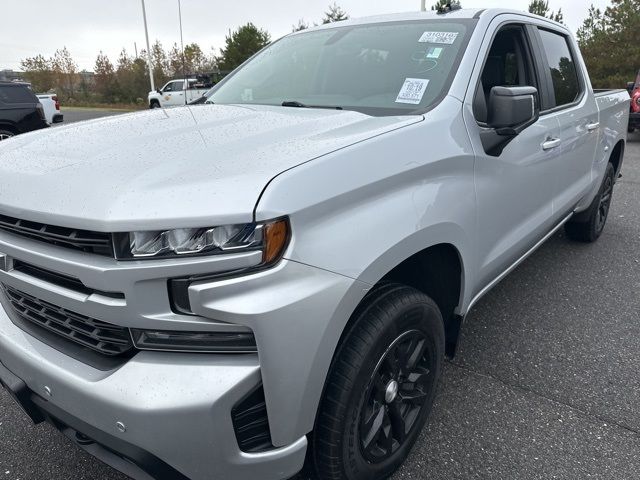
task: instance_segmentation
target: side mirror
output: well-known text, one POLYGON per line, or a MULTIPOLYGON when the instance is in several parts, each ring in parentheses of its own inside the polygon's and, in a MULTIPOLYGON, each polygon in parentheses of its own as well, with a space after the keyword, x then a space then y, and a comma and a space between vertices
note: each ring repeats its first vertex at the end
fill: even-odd
POLYGON ((539 116, 538 93, 536 88, 528 86, 506 87, 497 86, 491 89, 488 105, 487 125, 491 128, 495 130, 498 135, 505 136, 516 136, 529 126, 536 122, 539 116))
POLYGON ((631 94, 634 91, 635 87, 635 82, 628 82, 626 86, 627 91, 631 94))
POLYGON ((162 94, 163 93, 161 89, 159 88, 156 90, 158 94, 162 94))

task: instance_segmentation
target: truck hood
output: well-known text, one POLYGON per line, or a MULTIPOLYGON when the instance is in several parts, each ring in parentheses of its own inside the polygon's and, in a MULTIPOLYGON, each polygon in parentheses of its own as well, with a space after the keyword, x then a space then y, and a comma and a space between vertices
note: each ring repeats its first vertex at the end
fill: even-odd
POLYGON ((255 106, 198 105, 164 110, 159 109, 107 118, 26 134, 0 143, 0 213, 37 222, 100 231, 193 227, 250 222, 258 199, 269 180, 283 171, 331 152, 384 133, 422 120, 422 116, 372 117, 351 111, 255 106))

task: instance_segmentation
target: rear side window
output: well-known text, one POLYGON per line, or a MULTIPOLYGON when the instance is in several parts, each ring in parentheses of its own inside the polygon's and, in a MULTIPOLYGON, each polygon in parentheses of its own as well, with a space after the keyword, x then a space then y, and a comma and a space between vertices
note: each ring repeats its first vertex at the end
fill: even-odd
POLYGON ((4 86, 0 85, 0 103, 9 104, 23 104, 27 103, 31 104, 38 103, 38 101, 34 94, 26 87, 20 86, 4 86))
POLYGON ((575 62, 570 50, 567 39, 565 36, 543 29, 539 29, 540 34, 545 55, 552 79, 555 98, 555 106, 558 107, 573 103, 579 98, 581 91, 575 62))

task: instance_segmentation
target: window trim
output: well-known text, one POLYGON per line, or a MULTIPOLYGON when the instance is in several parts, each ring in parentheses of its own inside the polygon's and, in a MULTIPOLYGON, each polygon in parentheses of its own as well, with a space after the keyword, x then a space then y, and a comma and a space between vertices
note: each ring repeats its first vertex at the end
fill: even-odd
POLYGON ((541 109, 540 116, 551 114, 566 110, 580 105, 584 99, 586 94, 586 86, 584 74, 581 64, 577 61, 578 57, 573 44, 568 35, 552 28, 534 25, 534 33, 538 46, 540 56, 538 61, 542 62, 539 69, 544 72, 545 80, 549 90, 547 101, 550 102, 544 106, 555 105, 550 108, 541 109), (570 103, 559 105, 556 104, 555 90, 545 50, 544 50, 542 38, 540 34, 540 30, 544 30, 548 32, 559 36, 564 39, 574 64, 580 92, 576 99, 570 103))

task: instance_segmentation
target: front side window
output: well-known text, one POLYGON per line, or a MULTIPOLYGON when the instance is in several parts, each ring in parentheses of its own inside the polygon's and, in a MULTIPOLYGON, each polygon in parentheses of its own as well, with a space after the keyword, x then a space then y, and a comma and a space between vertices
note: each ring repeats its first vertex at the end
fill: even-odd
POLYGON ((437 103, 448 90, 473 27, 476 20, 434 20, 425 20, 337 27, 291 35, 272 44, 218 85, 207 94, 209 104, 256 104, 282 106, 285 102, 300 105, 354 110, 373 115, 398 115, 424 110, 437 103))
POLYGON ((572 103, 578 100, 581 92, 577 72, 576 65, 568 45, 568 40, 565 36, 543 29, 539 29, 543 48, 546 57, 547 63, 552 79, 555 98, 555 106, 558 107, 572 103))
POLYGON ((181 81, 172 81, 174 82, 169 82, 165 87, 163 91, 166 92, 181 91, 183 88, 183 82, 181 81))

